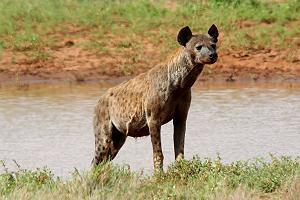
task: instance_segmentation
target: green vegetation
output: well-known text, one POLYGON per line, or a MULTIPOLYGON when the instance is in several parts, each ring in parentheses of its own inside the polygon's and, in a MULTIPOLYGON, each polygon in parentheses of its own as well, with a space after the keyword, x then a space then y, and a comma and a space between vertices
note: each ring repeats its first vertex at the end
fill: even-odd
POLYGON ((92 172, 88 172, 80 173, 76 170, 70 179, 64 180, 56 177, 47 169, 38 169, 33 171, 20 169, 16 172, 5 172, 0 175, 0 199, 111 199, 215 199, 298 199, 300 191, 300 166, 299 159, 294 159, 287 157, 280 158, 271 156, 271 160, 258 159, 254 161, 240 161, 228 164, 222 164, 220 157, 215 160, 194 158, 191 160, 185 160, 172 164, 165 173, 160 172, 152 176, 146 176, 136 172, 132 172, 128 169, 124 167, 114 166, 110 163, 104 163, 92 172))
MULTIPOLYGON (((128 36, 131 42, 118 45, 122 48, 126 48, 132 43, 139 43, 142 38, 158 43, 162 41, 165 48, 172 48, 176 46, 173 41, 179 28, 188 24, 197 32, 206 31, 212 23, 216 23, 221 31, 225 36, 223 48, 227 49, 245 47, 258 48, 262 46, 281 48, 293 46, 291 39, 300 33, 299 25, 300 15, 300 0, 289 0, 281 2, 254 0, 218 0, 208 1, 204 0, 180 1, 154 0, 156 1, 140 0, 133 1, 125 0, 105 0, 101 1, 83 0, 57 0, 53 1, 43 0, 31 0, 27 1, 11 0, 1 0, 0 5, 0 48, 7 48, 19 51, 39 50, 43 47, 54 45, 55 41, 59 40, 59 33, 63 36, 69 35, 81 37, 81 33, 87 33, 90 44, 95 41, 96 45, 87 45, 92 48, 99 48, 99 40, 108 40, 111 36, 120 37, 128 36)), ((101 50, 106 48, 101 46, 101 50)))

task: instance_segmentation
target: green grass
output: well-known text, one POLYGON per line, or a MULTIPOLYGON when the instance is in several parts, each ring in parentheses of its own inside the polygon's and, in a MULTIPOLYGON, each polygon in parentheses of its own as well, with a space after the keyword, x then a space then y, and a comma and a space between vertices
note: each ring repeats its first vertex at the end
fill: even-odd
POLYGON ((300 20, 300 0, 288 0, 281 3, 275 3, 271 1, 251 0, 218 0, 208 1, 204 0, 182 1, 173 1, 172 6, 168 6, 171 1, 161 0, 150 1, 146 0, 139 0, 133 1, 125 0, 103 1, 81 0, 57 0, 53 1, 43 0, 30 0, 21 2, 18 0, 1 0, 0 5, 0 48, 12 48, 17 51, 34 50, 43 46, 52 46, 53 40, 51 43, 51 33, 68 33, 72 27, 81 28, 88 31, 91 38, 91 42, 97 39, 105 40, 108 33, 121 37, 125 35, 130 35, 134 34, 140 37, 133 37, 132 40, 139 40, 144 37, 149 37, 152 42, 160 40, 167 41, 162 44, 166 48, 176 48, 173 42, 179 28, 187 24, 191 26, 194 31, 199 32, 206 32, 210 25, 215 23, 224 35, 224 43, 223 48, 256 47, 263 46, 281 48, 286 48, 289 39, 300 34, 299 25, 293 26, 289 22, 300 20), (241 21, 250 21, 255 24, 251 27, 240 28, 238 25, 241 21))
POLYGON ((215 160, 194 158, 191 160, 185 160, 172 164, 165 173, 159 173, 149 176, 142 175, 140 172, 131 172, 127 167, 115 166, 110 163, 104 163, 92 171, 80 173, 76 170, 72 176, 66 180, 56 177, 46 168, 34 170, 24 170, 20 169, 16 172, 11 172, 7 171, 0 175, 0 199, 111 199, 220 199, 256 199, 260 198, 269 199, 297 199, 300 191, 300 166, 299 159, 294 159, 287 157, 272 157, 268 161, 261 159, 257 159, 253 161, 239 161, 227 164, 222 163, 220 157, 215 160))

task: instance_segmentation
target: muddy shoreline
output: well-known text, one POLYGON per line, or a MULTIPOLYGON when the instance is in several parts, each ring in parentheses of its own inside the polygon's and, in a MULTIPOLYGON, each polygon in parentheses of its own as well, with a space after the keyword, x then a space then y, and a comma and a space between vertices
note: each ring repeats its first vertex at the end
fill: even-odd
MULTIPOLYGON (((90 83, 106 83, 114 85, 129 79, 149 70, 157 64, 166 60, 168 56, 158 56, 158 52, 154 52, 152 48, 148 53, 156 59, 144 59, 132 62, 132 56, 128 55, 104 55, 90 52, 75 45, 70 47, 63 47, 51 51, 52 55, 51 59, 47 60, 30 62, 20 55, 12 52, 6 51, 1 54, 0 65, 0 85, 17 85, 48 84, 67 84, 90 83), (126 62, 127 69, 124 67, 126 62)), ((287 60, 288 51, 284 50, 262 49, 256 49, 254 50, 248 50, 230 51, 220 50, 217 63, 210 65, 206 65, 202 73, 198 78, 198 82, 218 83, 233 82, 240 82, 259 83, 263 82, 274 83, 300 83, 300 55, 292 60, 287 60)))
MULTIPOLYGON (((34 85, 62 85, 93 84, 106 85, 110 86, 119 84, 135 77, 134 75, 130 76, 115 76, 95 75, 88 77, 83 80, 78 80, 74 74, 75 73, 66 74, 68 73, 58 73, 54 75, 56 76, 45 78, 40 76, 26 75, 16 75, 10 74, 0 73, 0 87, 12 86, 23 87, 34 85)), ((280 74, 272 75, 268 77, 261 76, 261 77, 252 78, 246 75, 238 76, 234 76, 226 74, 221 74, 210 76, 200 74, 195 84, 245 84, 296 84, 300 84, 300 76, 296 75, 280 74)))

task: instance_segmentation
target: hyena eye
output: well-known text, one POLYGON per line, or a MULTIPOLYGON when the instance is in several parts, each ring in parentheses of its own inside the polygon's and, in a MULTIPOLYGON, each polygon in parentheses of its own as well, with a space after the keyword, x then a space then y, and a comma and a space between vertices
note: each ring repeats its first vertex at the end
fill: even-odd
POLYGON ((199 51, 202 49, 202 45, 200 45, 195 48, 199 51))
POLYGON ((216 49, 216 45, 215 44, 211 44, 211 47, 215 50, 216 49))

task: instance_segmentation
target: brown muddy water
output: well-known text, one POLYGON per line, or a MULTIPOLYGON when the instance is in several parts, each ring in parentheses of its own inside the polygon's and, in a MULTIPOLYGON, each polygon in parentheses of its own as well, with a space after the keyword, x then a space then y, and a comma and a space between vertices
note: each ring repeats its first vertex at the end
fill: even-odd
MULTIPOLYGON (((191 158, 196 154, 202 157, 216 157, 218 152, 225 162, 249 159, 259 156, 267 157, 269 153, 280 155, 300 156, 300 87, 291 85, 227 85, 223 86, 209 85, 201 85, 193 88, 193 98, 188 118, 185 148, 186 158, 191 158)), ((76 168, 80 170, 90 169, 90 163, 93 157, 94 141, 92 126, 93 109, 99 97, 108 88, 97 85, 74 85, 72 86, 35 86, 27 88, 0 88, 0 160, 4 160, 8 168, 12 170, 16 168, 13 159, 23 168, 35 168, 45 166, 53 170, 56 175, 67 176, 76 168)), ((137 139, 129 138, 113 162, 119 164, 128 164, 132 170, 152 171, 152 150, 149 136, 137 139)), ((172 138, 172 122, 162 126, 162 143, 166 166, 172 162, 174 156, 172 138)))

